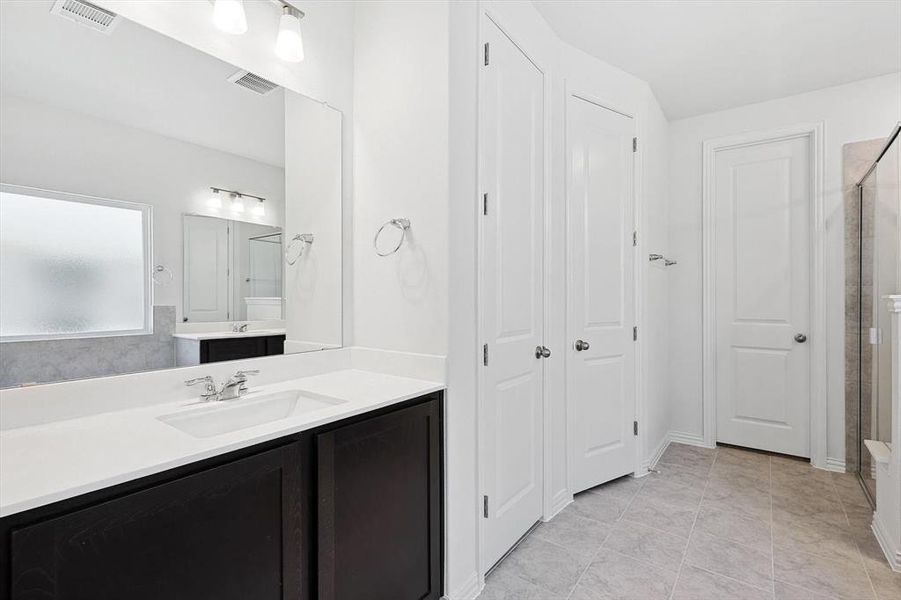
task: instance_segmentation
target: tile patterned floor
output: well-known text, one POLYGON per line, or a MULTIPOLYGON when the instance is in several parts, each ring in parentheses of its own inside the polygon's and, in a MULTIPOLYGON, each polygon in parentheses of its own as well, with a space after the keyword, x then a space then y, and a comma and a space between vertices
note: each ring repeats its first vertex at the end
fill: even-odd
POLYGON ((870 530, 871 512, 854 476, 813 469, 807 462, 727 447, 707 449, 671 443, 656 468, 659 472, 640 479, 625 477, 577 495, 574 502, 548 523, 541 524, 489 576, 479 600, 599 600, 603 599, 670 600, 818 600, 822 599, 901 600, 901 573, 891 572, 870 530))

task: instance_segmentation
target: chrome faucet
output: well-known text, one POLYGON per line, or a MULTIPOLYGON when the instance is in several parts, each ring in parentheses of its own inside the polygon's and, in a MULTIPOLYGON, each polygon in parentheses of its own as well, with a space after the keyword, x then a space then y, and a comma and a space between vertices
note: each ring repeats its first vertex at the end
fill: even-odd
POLYGON ((220 401, 236 399, 244 395, 249 391, 246 384, 248 376, 259 374, 260 370, 239 370, 220 386, 217 386, 213 378, 209 375, 184 381, 187 386, 191 386, 199 384, 204 384, 203 391, 200 396, 204 401, 220 401))
POLYGON ((232 328, 232 332, 238 333, 239 332, 246 332, 248 329, 248 324, 246 323, 241 324, 237 323, 233 323, 232 328))

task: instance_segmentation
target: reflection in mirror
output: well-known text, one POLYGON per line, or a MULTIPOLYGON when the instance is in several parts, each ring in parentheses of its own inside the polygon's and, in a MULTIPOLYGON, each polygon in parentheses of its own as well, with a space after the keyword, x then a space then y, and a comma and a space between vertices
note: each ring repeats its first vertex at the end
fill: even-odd
POLYGON ((105 35, 51 13, 52 1, 3 3, 0 30, 0 307, 0 388, 336 347, 342 345, 341 113, 125 19, 105 35), (311 240, 290 266, 285 261, 286 243, 300 235, 311 240))

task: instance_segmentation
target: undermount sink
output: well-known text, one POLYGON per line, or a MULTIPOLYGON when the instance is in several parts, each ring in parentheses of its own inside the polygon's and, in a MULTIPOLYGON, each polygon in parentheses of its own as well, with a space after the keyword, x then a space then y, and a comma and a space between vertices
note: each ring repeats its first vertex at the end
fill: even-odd
POLYGON ((206 407, 158 416, 158 420, 196 438, 204 438, 231 432, 267 423, 341 404, 347 401, 297 390, 289 390, 257 396, 247 396, 233 400, 216 402, 206 407))

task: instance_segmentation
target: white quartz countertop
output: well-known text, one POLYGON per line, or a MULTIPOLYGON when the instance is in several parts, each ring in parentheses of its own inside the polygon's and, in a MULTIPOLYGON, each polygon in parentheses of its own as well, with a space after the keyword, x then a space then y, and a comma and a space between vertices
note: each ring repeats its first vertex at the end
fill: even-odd
POLYGON ((341 404, 331 405, 266 423, 205 438, 196 438, 159 420, 160 416, 196 410, 208 410, 212 403, 201 403, 195 400, 164 403, 8 430, 0 431, 0 517, 16 513, 271 440, 444 389, 444 384, 353 369, 344 369, 324 374, 255 387, 244 397, 218 404, 246 402, 270 393, 293 390, 343 400, 341 404))
POLYGON ((249 330, 241 332, 226 331, 212 332, 182 333, 178 332, 173 334, 173 337, 198 341, 203 340, 233 338, 256 337, 264 336, 281 335, 286 333, 286 329, 283 328, 279 329, 271 329, 249 330))

